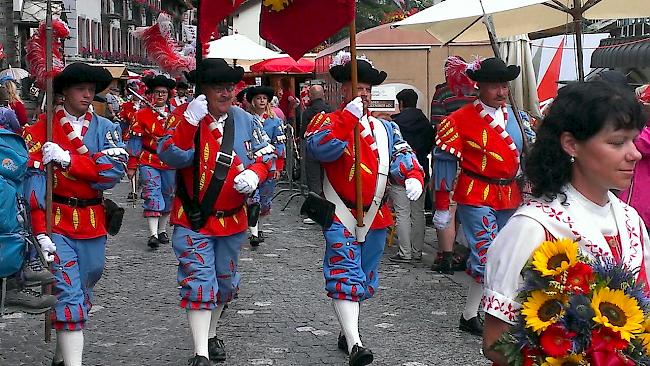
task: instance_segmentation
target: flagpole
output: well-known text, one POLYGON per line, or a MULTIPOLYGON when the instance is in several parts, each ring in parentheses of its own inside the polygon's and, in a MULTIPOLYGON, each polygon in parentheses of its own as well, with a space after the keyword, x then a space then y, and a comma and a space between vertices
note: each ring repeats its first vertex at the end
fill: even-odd
MULTIPOLYGON (((356 123, 354 130, 354 165, 356 208, 356 218, 358 227, 363 227, 363 219, 364 215, 362 193, 361 167, 360 154, 360 130, 359 123, 356 123)), ((349 26, 350 39, 351 69, 351 84, 353 98, 356 98, 357 94, 358 74, 357 69, 356 30, 355 16, 349 26)))
MULTIPOLYGON (((52 78, 53 60, 53 48, 52 50, 53 38, 52 13, 51 0, 47 0, 46 15, 46 111, 46 141, 52 141, 53 129, 52 123, 53 117, 53 112, 52 108, 53 102, 53 82, 52 78)), ((49 238, 52 232, 52 204, 53 174, 52 163, 46 164, 46 192, 45 213, 46 232, 49 238)), ((50 342, 52 326, 51 319, 51 309, 45 313, 45 342, 50 342)), ((48 295, 51 294, 52 284, 43 286, 43 292, 48 295)))
MULTIPOLYGON (((203 46, 201 38, 201 24, 200 20, 202 0, 197 0, 196 15, 197 26, 196 30, 195 49, 196 69, 196 73, 198 75, 199 66, 202 60, 203 52, 203 46)), ((200 88, 199 81, 200 78, 196 74, 195 80, 195 97, 201 94, 200 88)))

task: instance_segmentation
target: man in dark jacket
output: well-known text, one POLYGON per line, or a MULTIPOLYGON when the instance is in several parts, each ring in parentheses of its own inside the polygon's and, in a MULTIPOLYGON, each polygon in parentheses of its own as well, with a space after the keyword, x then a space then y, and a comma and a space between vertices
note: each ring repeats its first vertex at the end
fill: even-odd
MULTIPOLYGON (((389 259, 395 262, 409 262, 413 260, 421 260, 424 241, 425 224, 424 205, 425 195, 421 195, 417 201, 411 201, 407 198, 405 188, 400 185, 392 184, 390 193, 396 215, 397 232, 399 240, 399 252, 389 259)), ((396 97, 399 104, 400 113, 393 115, 392 119, 399 127, 404 139, 411 146, 415 153, 418 161, 425 171, 425 185, 429 178, 429 160, 428 156, 434 143, 434 130, 430 123, 429 119, 417 106, 418 94, 412 89, 404 89, 398 93, 396 97)))
MULTIPOLYGON (((300 136, 303 137, 308 125, 314 117, 321 112, 330 113, 333 111, 331 107, 324 99, 324 88, 320 85, 312 85, 309 90, 310 105, 302 112, 302 120, 300 136)), ((318 194, 322 194, 322 175, 320 162, 314 159, 310 155, 305 153, 304 141, 303 139, 302 150, 302 155, 304 158, 305 173, 307 181, 308 190, 318 194)), ((302 221, 307 224, 314 224, 313 220, 306 218, 302 221)))

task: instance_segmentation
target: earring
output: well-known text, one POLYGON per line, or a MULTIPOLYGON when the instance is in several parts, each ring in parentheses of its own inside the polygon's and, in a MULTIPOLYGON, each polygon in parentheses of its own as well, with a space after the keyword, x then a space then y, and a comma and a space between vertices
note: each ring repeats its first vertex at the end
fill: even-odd
POLYGON ((573 156, 570 157, 570 162, 573 163, 575 163, 575 157, 573 156))

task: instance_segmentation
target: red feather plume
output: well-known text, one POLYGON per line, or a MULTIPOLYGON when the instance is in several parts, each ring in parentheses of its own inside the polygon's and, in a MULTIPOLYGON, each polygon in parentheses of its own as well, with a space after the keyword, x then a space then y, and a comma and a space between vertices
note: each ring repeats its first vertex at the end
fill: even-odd
POLYGON ((173 75, 182 75, 182 71, 189 71, 195 69, 195 59, 192 57, 184 56, 177 50, 179 47, 171 36, 171 29, 172 25, 170 16, 165 13, 161 13, 158 18, 157 23, 149 27, 136 30, 133 34, 142 40, 146 50, 148 58, 161 68, 162 71, 173 75))
POLYGON ((447 58, 445 65, 445 74, 448 85, 453 94, 458 96, 469 95, 476 87, 476 83, 467 76, 467 70, 470 69, 475 70, 480 68, 480 60, 475 60, 474 62, 467 64, 464 60, 457 56, 451 56, 447 58))
POLYGON ((52 78, 59 74, 65 67, 61 53, 62 39, 68 37, 70 33, 67 24, 59 19, 53 19, 52 48, 53 63, 51 72, 47 74, 46 67, 46 26, 44 22, 40 24, 38 30, 26 43, 25 47, 26 53, 25 58, 28 65, 29 71, 35 79, 38 87, 44 89, 47 78, 52 78))

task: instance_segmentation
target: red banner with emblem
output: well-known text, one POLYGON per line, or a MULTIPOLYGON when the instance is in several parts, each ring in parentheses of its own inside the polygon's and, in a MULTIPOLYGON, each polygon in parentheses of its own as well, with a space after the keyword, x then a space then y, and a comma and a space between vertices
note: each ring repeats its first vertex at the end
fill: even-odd
POLYGON ((210 41, 213 34, 218 38, 217 25, 238 8, 245 0, 201 0, 200 7, 199 32, 199 40, 204 44, 210 41))
POLYGON ((263 0, 262 4, 260 24, 260 33, 261 37, 280 48, 296 60, 300 59, 303 55, 352 22, 355 15, 355 0, 263 0))

